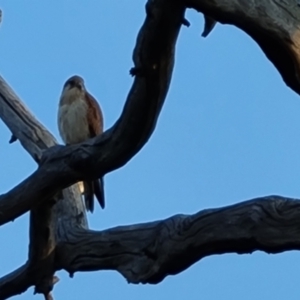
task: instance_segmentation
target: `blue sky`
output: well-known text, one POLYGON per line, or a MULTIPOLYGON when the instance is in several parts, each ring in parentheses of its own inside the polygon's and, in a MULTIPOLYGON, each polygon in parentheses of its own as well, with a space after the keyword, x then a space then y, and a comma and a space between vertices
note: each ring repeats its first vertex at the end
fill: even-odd
MULTIPOLYGON (((144 148, 125 167, 105 176, 106 207, 103 211, 97 206, 95 212, 88 216, 91 228, 99 230, 116 226, 163 219, 178 213, 190 214, 206 208, 220 207, 256 197, 276 194, 299 198, 300 140, 300 102, 297 95, 284 84, 280 75, 252 39, 236 27, 218 24, 207 39, 200 38, 203 25, 202 15, 190 10, 186 15, 192 27, 182 28, 177 45, 176 62, 169 93, 158 122, 156 130, 144 148)), ((106 128, 111 127, 119 116, 133 80, 128 74, 132 64, 132 52, 138 32, 145 17, 144 1, 78 1, 20 1, 2 0, 3 22, 0 27, 0 72, 40 121, 59 139, 56 123, 58 100, 64 81, 71 75, 78 74, 84 77, 88 89, 98 100, 103 108, 106 128)), ((76 273, 72 280, 65 271, 57 272, 61 280, 55 287, 54 299, 85 299, 88 293, 89 299, 178 300, 187 297, 191 300, 202 299, 214 300, 221 299, 299 299, 300 289, 298 274, 300 257, 298 252, 269 255, 259 251, 249 255, 230 254, 207 257, 180 274, 168 277, 158 285, 131 285, 116 271, 103 271, 88 273, 76 273)), ((19 143, 8 144, 10 133, 4 124, 0 123, 0 148, 1 154, 0 193, 5 193, 36 169, 36 165, 19 143)), ((0 227, 0 277, 25 263, 28 247, 28 213, 13 222, 0 227)), ((23 300, 32 299, 33 288, 17 298, 23 300)))

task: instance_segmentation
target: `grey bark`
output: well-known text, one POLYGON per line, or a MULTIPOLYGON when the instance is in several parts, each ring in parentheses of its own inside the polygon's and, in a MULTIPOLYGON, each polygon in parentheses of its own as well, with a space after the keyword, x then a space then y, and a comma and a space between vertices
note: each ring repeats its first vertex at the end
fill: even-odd
POLYGON ((0 196, 0 225, 9 222, 30 210, 30 243, 28 260, 22 267, 0 279, 0 300, 23 292, 34 284, 36 292, 44 294, 46 299, 51 299, 51 291, 58 278, 54 275, 57 270, 64 269, 71 274, 80 271, 112 269, 118 271, 131 283, 158 283, 167 276, 177 274, 202 258, 209 255, 233 252, 244 253, 260 250, 270 253, 299 249, 300 200, 275 196, 256 199, 224 208, 201 211, 194 215, 177 215, 165 220, 98 231, 89 230, 83 205, 76 182, 86 179, 95 179, 125 165, 145 144, 151 136, 169 87, 173 68, 176 40, 182 24, 188 24, 184 17, 185 9, 190 7, 223 24, 233 24, 248 33, 260 46, 281 74, 286 84, 299 94, 299 57, 298 26, 300 18, 299 8, 296 1, 254 0, 148 0, 146 7, 146 19, 138 35, 133 55, 134 68, 130 71, 135 77, 121 116, 112 127, 102 135, 79 145, 59 146, 53 136, 33 116, 2 78, 0 78, 0 117, 12 132, 12 141, 17 139, 38 164, 37 170, 9 192, 0 196))

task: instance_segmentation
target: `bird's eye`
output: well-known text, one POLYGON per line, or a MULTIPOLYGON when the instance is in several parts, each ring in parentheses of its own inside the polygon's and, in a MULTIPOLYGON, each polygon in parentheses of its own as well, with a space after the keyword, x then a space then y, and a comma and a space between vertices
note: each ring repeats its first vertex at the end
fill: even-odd
POLYGON ((68 86, 68 88, 73 85, 71 81, 67 81, 64 86, 64 88, 67 88, 68 86))

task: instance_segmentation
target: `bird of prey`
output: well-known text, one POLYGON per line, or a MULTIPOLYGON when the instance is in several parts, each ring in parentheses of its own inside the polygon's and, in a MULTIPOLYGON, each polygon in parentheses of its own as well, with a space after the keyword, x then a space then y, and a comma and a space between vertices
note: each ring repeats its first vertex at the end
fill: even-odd
MULTIPOLYGON (((76 75, 71 77, 65 82, 59 102, 58 117, 58 123, 59 133, 63 141, 67 145, 81 143, 88 139, 96 136, 102 134, 103 130, 103 117, 101 109, 98 103, 92 95, 86 90, 83 78, 76 75)), ((101 207, 104 208, 105 204, 104 191, 104 182, 102 178, 96 180, 83 182, 85 204, 87 211, 93 212, 94 208, 94 193, 101 207)))

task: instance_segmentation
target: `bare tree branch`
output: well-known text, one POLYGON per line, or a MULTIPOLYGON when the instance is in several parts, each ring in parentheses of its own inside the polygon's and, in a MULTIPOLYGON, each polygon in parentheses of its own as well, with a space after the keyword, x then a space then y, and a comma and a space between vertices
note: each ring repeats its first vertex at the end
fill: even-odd
MULTIPOLYGON (((16 295, 20 294, 24 292, 31 286, 35 285, 36 280, 38 274, 42 274, 44 270, 42 269, 47 265, 42 262, 38 264, 32 264, 28 262, 16 270, 5 276, 0 279, 0 299, 3 300, 16 295)), ((59 280, 56 276, 54 276, 51 283, 52 285, 56 284, 59 280)))
POLYGON ((177 215, 165 220, 136 225, 119 227, 99 232, 71 228, 67 235, 57 238, 61 241, 57 254, 59 266, 72 274, 77 271, 106 270, 115 270, 119 272, 131 283, 157 283, 163 280, 167 275, 174 275, 184 270, 204 257, 216 254, 233 253, 244 254, 259 250, 269 253, 277 253, 290 250, 300 250, 300 200, 293 199, 276 196, 259 198, 222 208, 205 210, 192 215, 177 215))
POLYGON ((300 75, 300 45, 299 40, 300 32, 299 28, 300 18, 300 8, 296 0, 288 0, 284 1, 272 0, 267 1, 257 0, 239 1, 241 0, 181 0, 188 8, 192 8, 209 16, 221 23, 234 25, 241 29, 251 36, 258 44, 280 73, 286 84, 297 93, 300 94, 300 85, 299 81, 300 75))
MULTIPOLYGON (((192 215, 176 215, 168 219, 154 222, 114 228, 99 232, 85 229, 81 226, 75 226, 67 216, 60 224, 64 224, 57 231, 56 269, 66 269, 72 275, 78 271, 105 270, 115 270, 119 272, 131 283, 148 283, 155 284, 161 281, 168 275, 174 275, 181 272, 206 256, 217 254, 233 253, 244 254, 259 250, 269 253, 279 253, 285 251, 300 249, 300 200, 276 196, 259 198, 222 208, 205 210, 192 215)), ((12 283, 24 288, 24 281, 29 285, 32 274, 37 274, 37 269, 29 269, 24 272, 24 267, 1 279, 0 280, 0 299, 5 299, 4 295, 10 295, 12 283)))
MULTIPOLYGON (((149 6, 149 10, 153 11, 151 17, 147 16, 146 20, 139 33, 133 57, 136 71, 138 71, 121 116, 113 127, 100 136, 82 144, 65 147, 51 147, 44 155, 39 169, 16 187, 6 194, 0 196, 0 225, 14 219, 27 211, 35 205, 53 196, 56 192, 81 180, 101 177, 106 173, 116 169, 127 163, 141 148, 149 139, 155 127, 158 116, 167 93, 173 68, 174 54, 174 48, 184 14, 184 6, 172 4, 172 9, 168 9, 168 14, 165 13, 169 1, 159 2, 149 6), (160 9, 156 10, 158 3, 160 9)), ((0 105, 5 106, 8 101, 0 87, 1 101, 0 105)), ((40 157, 39 149, 34 151, 36 157, 40 157)), ((7 111, 2 108, 0 115, 2 119, 2 113, 7 111)), ((19 138, 15 133, 16 129, 12 128, 12 133, 19 138)), ((33 131, 38 132, 36 126, 33 131)))
POLYGON ((0 299, 6 299, 12 296, 25 292, 30 286, 34 285, 34 272, 31 271, 29 266, 27 262, 26 264, 16 270, 5 276, 0 279, 0 299))
POLYGON ((42 150, 46 149, 57 144, 56 140, 51 134, 41 123, 36 120, 32 114, 1 76, 0 77, 0 117, 11 131, 14 137, 18 139, 27 152, 38 162, 42 155, 42 150))

